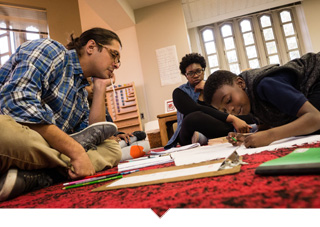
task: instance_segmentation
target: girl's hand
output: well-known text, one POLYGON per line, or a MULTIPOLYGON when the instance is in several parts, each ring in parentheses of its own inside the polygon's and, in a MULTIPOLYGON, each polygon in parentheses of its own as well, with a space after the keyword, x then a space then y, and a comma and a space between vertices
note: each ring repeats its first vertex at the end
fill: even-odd
POLYGON ((234 127, 238 133, 249 133, 251 128, 253 128, 244 121, 233 115, 229 114, 228 119, 227 117, 227 122, 228 122, 232 123, 234 127))
POLYGON ((239 146, 243 143, 246 148, 254 148, 259 147, 266 146, 275 141, 270 130, 266 130, 266 131, 257 132, 252 134, 244 134, 240 133, 230 132, 227 137, 228 142, 235 146, 239 146))

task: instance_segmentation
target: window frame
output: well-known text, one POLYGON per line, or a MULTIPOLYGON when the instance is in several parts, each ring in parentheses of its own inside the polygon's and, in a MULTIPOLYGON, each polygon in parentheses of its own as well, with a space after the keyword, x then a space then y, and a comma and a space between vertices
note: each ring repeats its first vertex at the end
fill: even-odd
MULTIPOLYGON (((300 39, 301 33, 299 26, 299 22, 295 6, 286 6, 273 9, 233 18, 223 21, 198 27, 198 34, 200 37, 200 42, 201 50, 207 61, 208 61, 208 57, 205 46, 202 33, 207 29, 211 29, 213 32, 216 49, 218 57, 219 66, 216 68, 230 70, 226 54, 223 37, 220 29, 225 24, 231 24, 235 44, 237 53, 239 68, 240 66, 240 72, 246 69, 250 68, 249 58, 247 57, 246 48, 240 23, 247 18, 251 24, 257 53, 257 57, 260 67, 262 67, 269 64, 269 56, 266 47, 262 27, 260 24, 259 18, 265 15, 270 15, 271 25, 274 35, 274 39, 277 49, 277 53, 281 65, 291 60, 287 46, 286 38, 283 28, 283 24, 281 20, 280 13, 284 11, 289 11, 291 16, 291 21, 293 25, 296 39, 298 47, 299 55, 303 56, 304 44, 302 39, 300 39)), ((211 74, 210 67, 208 66, 205 72, 211 74)))

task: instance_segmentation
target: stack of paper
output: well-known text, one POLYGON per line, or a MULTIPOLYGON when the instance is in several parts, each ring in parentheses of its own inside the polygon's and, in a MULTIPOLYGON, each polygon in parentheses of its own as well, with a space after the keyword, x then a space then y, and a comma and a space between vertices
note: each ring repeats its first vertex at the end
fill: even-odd
POLYGON ((237 147, 235 147, 228 143, 224 143, 226 144, 220 144, 212 146, 203 146, 191 149, 173 153, 172 152, 171 156, 174 160, 176 166, 186 165, 189 164, 198 163, 206 161, 219 159, 228 157, 231 153, 232 154, 237 147))
POLYGON ((168 179, 177 178, 190 175, 194 175, 206 173, 211 172, 218 171, 221 165, 221 163, 217 163, 213 164, 208 164, 208 165, 192 167, 174 170, 169 171, 159 172, 144 175, 134 176, 129 176, 120 180, 114 182, 107 186, 106 188, 110 187, 121 186, 140 183, 141 184, 146 182, 150 182, 160 180, 168 179))
POLYGON ((237 150, 238 154, 242 156, 243 155, 247 154, 252 155, 250 154, 260 153, 260 152, 269 150, 269 151, 281 148, 288 148, 293 147, 298 145, 302 145, 308 143, 314 143, 320 141, 320 135, 311 135, 307 136, 301 136, 291 137, 275 141, 270 144, 270 145, 262 147, 254 148, 248 148, 242 147, 237 150))
POLYGON ((153 152, 151 149, 150 154, 169 154, 175 152, 189 149, 197 147, 201 146, 200 145, 199 143, 194 143, 192 144, 179 147, 175 147, 167 150, 158 152, 154 151, 153 152))
POLYGON ((170 156, 165 156, 161 157, 151 158, 140 160, 124 163, 120 163, 118 166, 118 171, 120 172, 125 171, 142 168, 145 167, 156 165, 168 163, 173 161, 170 156))

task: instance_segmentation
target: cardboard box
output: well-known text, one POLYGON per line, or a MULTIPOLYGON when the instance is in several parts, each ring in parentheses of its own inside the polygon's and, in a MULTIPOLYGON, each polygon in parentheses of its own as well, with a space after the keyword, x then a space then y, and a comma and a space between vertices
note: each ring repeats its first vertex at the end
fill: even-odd
POLYGON ((160 132, 159 130, 155 130, 157 131, 148 132, 147 135, 150 145, 150 148, 155 148, 162 147, 160 132))

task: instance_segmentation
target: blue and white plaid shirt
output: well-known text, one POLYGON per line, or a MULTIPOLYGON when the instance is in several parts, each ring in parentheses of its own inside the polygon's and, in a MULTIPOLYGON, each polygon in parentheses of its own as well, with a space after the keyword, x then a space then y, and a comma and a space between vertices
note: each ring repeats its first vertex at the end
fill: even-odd
POLYGON ((88 126, 89 106, 87 99, 87 93, 84 87, 89 85, 83 75, 77 54, 75 50, 67 50, 62 44, 50 39, 41 39, 23 43, 5 64, 0 69, 0 114, 8 115, 14 118, 18 122, 41 124, 54 124, 67 133, 71 133, 79 131, 88 126))

